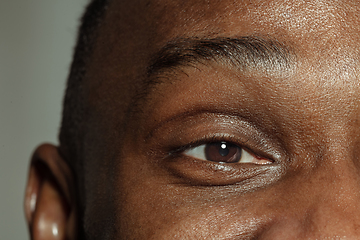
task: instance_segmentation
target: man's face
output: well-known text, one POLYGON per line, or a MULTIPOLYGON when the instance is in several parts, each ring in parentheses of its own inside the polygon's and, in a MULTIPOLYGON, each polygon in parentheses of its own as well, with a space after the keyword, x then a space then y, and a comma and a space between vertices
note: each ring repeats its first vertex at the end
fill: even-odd
POLYGON ((150 1, 113 1, 102 24, 86 78, 87 83, 86 96, 93 111, 89 120, 93 126, 87 137, 86 147, 87 151, 84 161, 85 206, 84 225, 90 239, 312 239, 337 239, 360 237, 360 182, 359 167, 360 115, 359 56, 359 6, 357 2, 333 1, 181 1, 154 0, 150 1))

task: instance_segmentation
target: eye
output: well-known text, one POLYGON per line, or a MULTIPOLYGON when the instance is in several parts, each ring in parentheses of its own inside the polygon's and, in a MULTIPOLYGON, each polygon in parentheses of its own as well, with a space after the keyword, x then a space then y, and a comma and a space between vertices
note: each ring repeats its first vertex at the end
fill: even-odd
POLYGON ((242 163, 265 164, 269 164, 273 162, 271 160, 255 156, 251 154, 247 151, 240 147, 234 144, 222 141, 224 142, 214 142, 200 145, 189 149, 184 151, 184 155, 193 157, 198 159, 203 160, 221 163, 242 163))

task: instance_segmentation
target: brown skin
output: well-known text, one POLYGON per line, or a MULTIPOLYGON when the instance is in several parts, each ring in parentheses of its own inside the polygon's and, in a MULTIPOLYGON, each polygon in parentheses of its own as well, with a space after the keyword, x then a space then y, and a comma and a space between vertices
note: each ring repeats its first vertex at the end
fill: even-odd
MULTIPOLYGON (((102 25, 87 76, 86 96, 93 111, 88 121, 91 127, 85 145, 87 149, 84 168, 85 195, 81 201, 85 206, 84 225, 89 239, 346 239, 360 238, 360 175, 359 171, 360 109, 359 63, 358 59, 360 42, 358 13, 360 8, 357 2, 333 1, 210 1, 154 0, 150 1, 113 1, 102 25), (296 62, 289 70, 270 72, 254 69, 244 72, 224 64, 212 62, 182 68, 152 90, 136 109, 131 105, 144 78, 150 59, 168 42, 179 37, 195 37, 204 38, 254 36, 271 37, 290 45, 296 54, 296 62), (197 140, 206 140, 215 135, 237 144, 251 153, 272 161, 267 166, 250 163, 223 164, 197 159, 175 150, 197 140)), ((71 172, 54 147, 46 145, 37 149, 32 162, 25 203, 26 213, 33 239, 63 239, 49 230, 53 224, 59 227, 60 235, 76 240, 76 204, 71 172), (31 196, 35 196, 37 204, 31 208, 31 196), (38 161, 48 168, 39 167, 38 161), (48 227, 40 228, 42 222, 48 227)))

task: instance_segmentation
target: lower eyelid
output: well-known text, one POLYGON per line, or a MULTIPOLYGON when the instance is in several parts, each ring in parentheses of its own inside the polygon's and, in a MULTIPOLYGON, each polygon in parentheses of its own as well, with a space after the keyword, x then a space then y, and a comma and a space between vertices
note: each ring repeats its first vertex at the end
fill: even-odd
POLYGON ((197 185, 206 186, 221 186, 239 184, 239 188, 243 188, 245 190, 249 190, 255 187, 259 187, 268 184, 281 177, 282 170, 281 165, 277 164, 273 165, 271 164, 259 165, 259 166, 250 163, 236 164, 227 164, 210 161, 206 161, 184 155, 184 158, 173 157, 168 159, 165 165, 168 170, 176 179, 179 183, 186 184, 193 186, 197 185), (185 157, 186 161, 183 161, 185 157))

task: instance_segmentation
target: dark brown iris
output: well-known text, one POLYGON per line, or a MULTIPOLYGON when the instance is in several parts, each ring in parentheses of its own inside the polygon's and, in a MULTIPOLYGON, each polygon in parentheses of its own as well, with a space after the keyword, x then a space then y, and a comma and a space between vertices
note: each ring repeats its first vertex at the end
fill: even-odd
POLYGON ((217 142, 215 143, 210 143, 206 145, 205 150, 205 155, 207 160, 217 162, 232 163, 239 162, 239 161, 241 157, 241 148, 233 144, 232 144, 225 142, 217 142))

